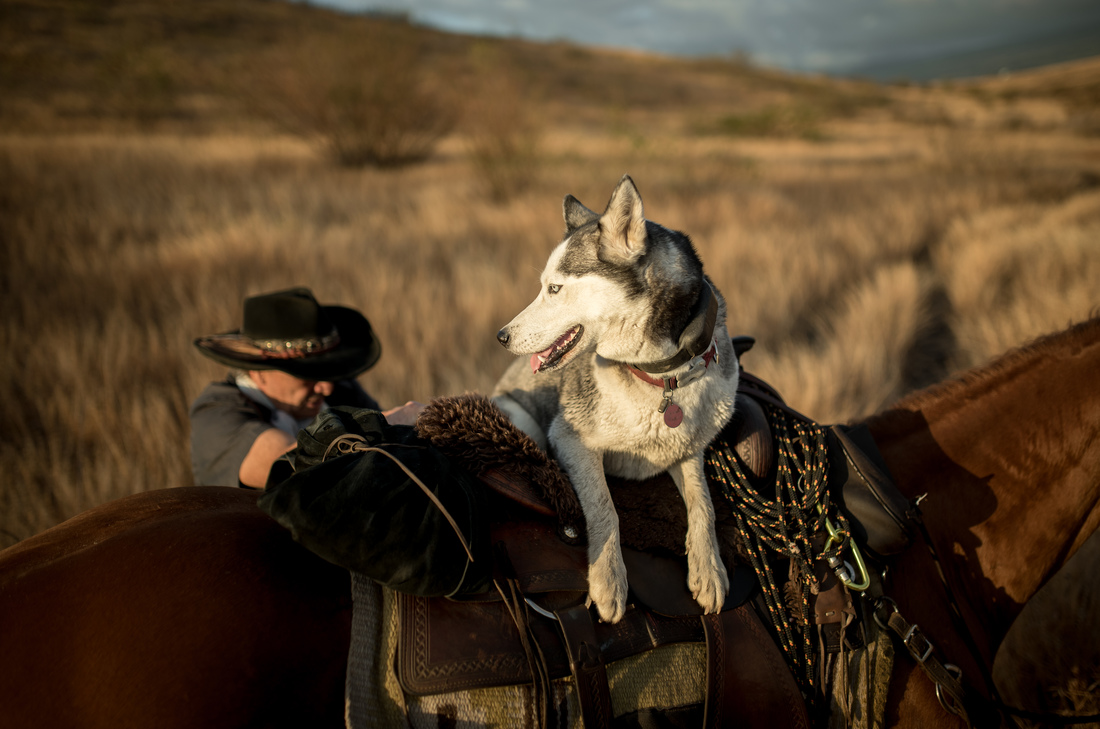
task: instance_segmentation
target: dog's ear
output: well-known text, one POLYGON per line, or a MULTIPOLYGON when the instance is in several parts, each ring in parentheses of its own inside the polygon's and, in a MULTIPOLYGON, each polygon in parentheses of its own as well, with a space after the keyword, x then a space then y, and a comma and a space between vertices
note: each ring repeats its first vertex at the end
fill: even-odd
POLYGON ((627 263, 637 259, 644 253, 647 240, 646 225, 641 197, 629 175, 624 175, 613 193, 606 209, 599 221, 601 258, 607 260, 627 263))
POLYGON ((567 235, 576 229, 590 222, 599 218, 599 214, 589 209, 582 204, 572 195, 568 195, 564 198, 563 205, 564 218, 567 225, 567 235))

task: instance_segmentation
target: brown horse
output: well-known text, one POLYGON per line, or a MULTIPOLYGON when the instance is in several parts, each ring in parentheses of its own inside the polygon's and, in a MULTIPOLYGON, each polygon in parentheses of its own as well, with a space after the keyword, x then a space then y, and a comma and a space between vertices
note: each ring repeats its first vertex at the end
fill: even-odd
MULTIPOLYGON (((942 560, 947 586, 943 585, 928 551, 918 545, 897 558, 887 590, 910 621, 921 625, 945 660, 961 667, 966 685, 987 698, 992 691, 986 683, 995 652, 1026 603, 1095 533, 1100 522, 1100 317, 1048 337, 959 378, 911 395, 867 422, 901 491, 911 499, 927 493, 920 506, 934 548, 942 560), (947 592, 955 594, 966 630, 973 639, 973 650, 953 626, 947 592)), ((900 657, 891 687, 888 722, 900 726, 943 726, 945 713, 935 698, 933 687, 913 662, 900 657)), ((1096 623, 1100 615, 1075 615, 1080 634, 1059 651, 1068 656, 1096 650, 1096 623)), ((1029 639, 1040 644, 1047 635, 1032 634, 1029 639)))
MULTIPOLYGON (((348 574, 299 547, 286 532, 256 508, 254 494, 230 489, 192 488, 148 492, 99 507, 0 553, 0 727, 334 727, 343 726, 343 677, 348 653, 350 606, 348 574)), ((1005 356, 993 364, 906 399, 868 423, 901 490, 910 498, 927 493, 920 507, 949 588, 943 586, 928 549, 918 543, 894 560, 885 588, 902 613, 931 639, 936 656, 961 668, 964 683, 975 695, 992 696, 986 680, 999 645, 1028 600, 1084 545, 1100 523, 1100 319, 1094 319, 1005 356), (953 621, 947 592, 954 596, 970 642, 953 621)), ((903 655, 898 655, 887 713, 888 724, 901 727, 943 727, 953 720, 936 699, 933 684, 903 655)), ((1081 645, 1071 642, 1058 649, 1072 657, 1081 645)), ((1081 627, 1095 633, 1095 615, 1081 627)))

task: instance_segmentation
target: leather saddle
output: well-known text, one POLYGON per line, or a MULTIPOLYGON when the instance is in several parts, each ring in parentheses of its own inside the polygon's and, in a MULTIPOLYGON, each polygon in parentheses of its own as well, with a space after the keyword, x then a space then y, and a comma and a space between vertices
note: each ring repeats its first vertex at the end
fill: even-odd
MULTIPOLYGON (((736 561, 735 538, 721 550, 731 582, 722 613, 704 616, 687 589, 682 530, 655 537, 664 510, 684 519, 682 502, 670 478, 663 474, 640 484, 608 478, 619 514, 631 603, 623 619, 614 625, 601 623, 587 604, 587 563, 579 508, 559 495, 549 498, 508 467, 486 469, 474 474, 511 508, 502 509, 491 525, 494 576, 492 591, 456 599, 398 594, 397 676, 404 691, 415 696, 507 685, 532 684, 542 725, 547 725, 549 681, 572 675, 585 727, 611 727, 612 717, 606 666, 612 662, 674 643, 702 643, 706 653, 706 702, 698 708, 691 725, 810 726, 806 704, 778 646, 750 600, 759 590, 754 572, 736 561), (644 495, 635 517, 629 513, 629 503, 636 493, 644 495), (662 493, 665 503, 646 501, 662 493)), ((881 466, 858 447, 847 429, 833 429, 832 442, 838 445, 837 472, 844 491, 843 504, 863 513, 849 515, 856 531, 882 555, 896 552, 909 540, 903 501, 881 466)), ((762 402, 791 410, 768 384, 743 371, 734 417, 724 431, 749 475, 763 483, 774 477, 774 446, 762 402)), ((753 343, 750 338, 734 339, 738 357, 753 343)), ((452 421, 438 430, 449 435, 457 431, 452 421)), ((818 622, 832 621, 822 603, 818 622)), ((735 531, 718 525, 720 541, 735 531)))
MULTIPOLYGON (((579 524, 564 523, 546 499, 517 480, 491 470, 478 476, 495 492, 521 508, 504 509, 491 527, 494 568, 493 591, 455 599, 398 594, 399 631, 396 668, 401 687, 411 695, 426 695, 506 685, 533 684, 536 698, 548 695, 550 681, 572 675, 585 727, 611 727, 611 706, 606 667, 610 663, 673 643, 701 643, 706 649, 707 702, 695 708, 691 725, 722 726, 734 720, 746 726, 809 726, 804 700, 779 650, 749 600, 758 587, 753 570, 732 560, 732 548, 725 555, 731 585, 721 614, 706 616, 687 590, 687 568, 683 553, 683 533, 655 545, 631 531, 629 520, 624 521, 623 556, 627 567, 631 603, 623 619, 615 624, 602 624, 587 603, 587 557, 583 540, 562 535, 584 528, 579 524)), ((764 476, 770 467, 770 439, 763 410, 745 395, 728 427, 736 429, 739 454, 754 473, 764 476)), ((640 484, 608 479, 614 502, 630 502, 630 492, 661 493, 672 502, 663 507, 684 510, 678 493, 667 475, 640 484)), ((653 532, 647 520, 654 507, 648 502, 634 532, 653 532)), ((547 723, 549 707, 544 699, 539 704, 542 725, 547 723)))

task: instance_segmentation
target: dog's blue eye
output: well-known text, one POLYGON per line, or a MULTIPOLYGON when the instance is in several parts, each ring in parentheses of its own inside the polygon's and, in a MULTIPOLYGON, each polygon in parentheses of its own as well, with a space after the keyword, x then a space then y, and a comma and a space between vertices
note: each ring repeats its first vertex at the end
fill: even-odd
POLYGON ((550 284, 547 288, 548 293, 552 295, 557 293, 562 289, 561 285, 555 284, 550 284))

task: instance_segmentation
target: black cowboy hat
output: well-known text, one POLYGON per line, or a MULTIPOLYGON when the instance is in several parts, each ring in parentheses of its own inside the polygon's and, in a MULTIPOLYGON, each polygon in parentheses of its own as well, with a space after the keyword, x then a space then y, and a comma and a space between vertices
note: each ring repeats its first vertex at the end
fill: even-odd
POLYGON ((353 378, 373 366, 380 357, 381 348, 368 320, 356 310, 339 306, 321 306, 308 288, 299 287, 245 298, 243 309, 243 326, 239 330, 195 339, 194 344, 202 354, 220 363, 244 370, 278 370, 306 380, 329 381, 353 378))

